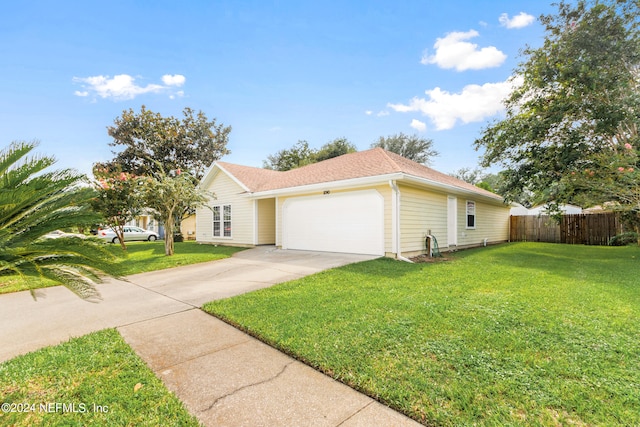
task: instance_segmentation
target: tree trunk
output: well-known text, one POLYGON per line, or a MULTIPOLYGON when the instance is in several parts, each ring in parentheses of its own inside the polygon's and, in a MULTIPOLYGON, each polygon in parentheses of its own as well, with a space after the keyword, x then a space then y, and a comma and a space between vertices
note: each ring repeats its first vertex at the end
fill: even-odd
POLYGON ((124 225, 118 225, 114 227, 111 227, 112 229, 115 233, 119 241, 121 247, 123 251, 126 251, 127 249, 124 239, 124 225))
POLYGON ((168 217, 165 222, 165 255, 170 256, 174 254, 174 223, 173 225, 174 220, 172 216, 168 217))

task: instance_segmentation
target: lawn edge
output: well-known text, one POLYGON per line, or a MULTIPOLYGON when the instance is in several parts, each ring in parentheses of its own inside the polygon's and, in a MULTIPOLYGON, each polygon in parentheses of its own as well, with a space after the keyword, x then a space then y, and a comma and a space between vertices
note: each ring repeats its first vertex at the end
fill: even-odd
POLYGON ((326 369, 313 363, 290 350, 267 338, 262 336, 257 332, 247 328, 221 314, 210 312, 204 309, 205 302, 200 308, 201 311, 246 334, 257 340, 303 364, 328 377, 362 394, 387 407, 421 424, 429 426, 431 424, 424 424, 424 420, 420 420, 405 412, 400 408, 393 405, 378 397, 374 396, 367 390, 357 386, 357 384, 346 382, 333 374, 331 370, 326 369))

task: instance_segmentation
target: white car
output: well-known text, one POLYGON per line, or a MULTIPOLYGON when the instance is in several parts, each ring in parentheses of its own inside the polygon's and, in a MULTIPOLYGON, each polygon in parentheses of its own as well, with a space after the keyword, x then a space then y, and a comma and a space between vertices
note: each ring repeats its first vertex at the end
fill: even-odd
MULTIPOLYGON (((143 240, 153 241, 159 238, 158 233, 140 228, 135 226, 125 226, 123 230, 124 230, 124 240, 127 241, 145 241, 143 240)), ((113 230, 109 229, 102 229, 98 231, 97 236, 98 237, 108 242, 115 243, 119 243, 119 238, 113 230)))

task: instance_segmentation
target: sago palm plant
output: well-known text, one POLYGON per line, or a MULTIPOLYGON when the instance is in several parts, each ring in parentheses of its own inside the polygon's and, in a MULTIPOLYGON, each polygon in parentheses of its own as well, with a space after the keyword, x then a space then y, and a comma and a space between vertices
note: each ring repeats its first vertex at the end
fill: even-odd
MULTIPOLYGON (((39 277, 50 279, 65 286, 84 299, 93 300, 100 298, 95 284, 100 282, 102 273, 111 271, 113 256, 98 242, 77 237, 66 237, 55 239, 42 238, 46 233, 83 224, 89 224, 98 219, 88 203, 94 195, 92 188, 81 185, 84 177, 70 170, 44 171, 56 161, 50 157, 29 155, 38 143, 16 142, 0 152, 0 285, 4 275, 19 275, 26 279, 39 277)), ((31 288, 32 295, 35 299, 35 292, 31 288)))

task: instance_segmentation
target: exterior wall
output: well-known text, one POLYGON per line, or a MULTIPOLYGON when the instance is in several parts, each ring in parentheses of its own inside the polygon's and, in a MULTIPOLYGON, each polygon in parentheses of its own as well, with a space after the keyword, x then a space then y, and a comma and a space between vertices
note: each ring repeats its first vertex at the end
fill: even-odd
POLYGON ((495 205, 462 196, 458 198, 458 247, 480 246, 484 244, 485 237, 488 243, 495 243, 508 241, 509 237, 509 228, 510 206, 506 205, 495 205), (475 229, 470 229, 466 228, 466 203, 468 200, 476 202, 476 225, 475 229))
MULTIPOLYGON (((439 190, 434 191, 398 183, 400 218, 399 237, 402 256, 410 256, 425 252, 425 237, 429 232, 436 237, 441 251, 458 248, 483 245, 485 238, 489 244, 509 240, 509 206, 481 201, 467 196, 451 194, 457 198, 457 246, 448 247, 447 207, 449 194, 439 190), (469 199, 476 203, 476 229, 466 229, 466 203, 469 199)), ((294 198, 306 196, 320 196, 324 194, 323 190, 302 192, 298 194, 258 200, 248 197, 243 188, 223 172, 219 172, 212 179, 207 189, 216 195, 215 199, 209 201, 207 208, 198 208, 196 216, 195 236, 198 242, 243 246, 252 246, 256 244, 275 244, 282 247, 282 219, 283 207, 286 201, 294 198), (232 215, 232 237, 213 237, 212 205, 231 205, 232 215)), ((331 194, 374 189, 384 198, 384 250, 387 256, 395 257, 396 250, 393 239, 394 233, 392 221, 394 216, 393 190, 388 183, 340 190, 331 190, 331 194)))
POLYGON ((509 239, 509 214, 510 207, 505 205, 495 205, 465 196, 454 195, 457 199, 457 246, 448 247, 447 206, 448 194, 430 191, 413 187, 400 186, 401 199, 400 204, 400 215, 401 221, 400 232, 401 250, 403 256, 411 256, 426 252, 425 237, 429 230, 438 242, 439 250, 444 251, 466 247, 483 245, 486 237, 489 243, 505 242, 509 239), (468 200, 476 202, 476 229, 466 229, 466 204, 468 200))
POLYGON ((207 207, 199 208, 196 213, 196 240, 205 243, 212 243, 224 245, 232 245, 245 246, 254 244, 254 201, 244 196, 244 190, 234 181, 229 176, 222 172, 217 173, 207 190, 215 194, 215 198, 208 201, 207 207), (217 205, 226 205, 231 204, 231 237, 213 237, 213 214, 211 207, 217 205))
POLYGON ((436 239, 441 248, 447 245, 447 195, 443 193, 430 192, 413 187, 399 186, 401 196, 400 205, 400 240, 402 253, 425 253, 425 238, 429 231, 436 239))
POLYGON ((275 198, 265 199, 256 200, 257 208, 257 244, 268 244, 273 245, 276 241, 276 229, 275 225, 276 221, 276 209, 275 198))
MULTIPOLYGON (((391 209, 391 187, 387 185, 379 185, 379 186, 356 188, 345 190, 331 190, 332 194, 359 190, 374 189, 380 193, 384 199, 384 242, 385 252, 388 253, 392 252, 392 229, 391 220, 392 216, 391 209)), ((304 196, 323 195, 323 191, 321 191, 302 193, 291 196, 281 196, 277 198, 276 209, 277 214, 276 223, 276 245, 281 248, 282 244, 282 219, 283 205, 287 199, 304 196)))

